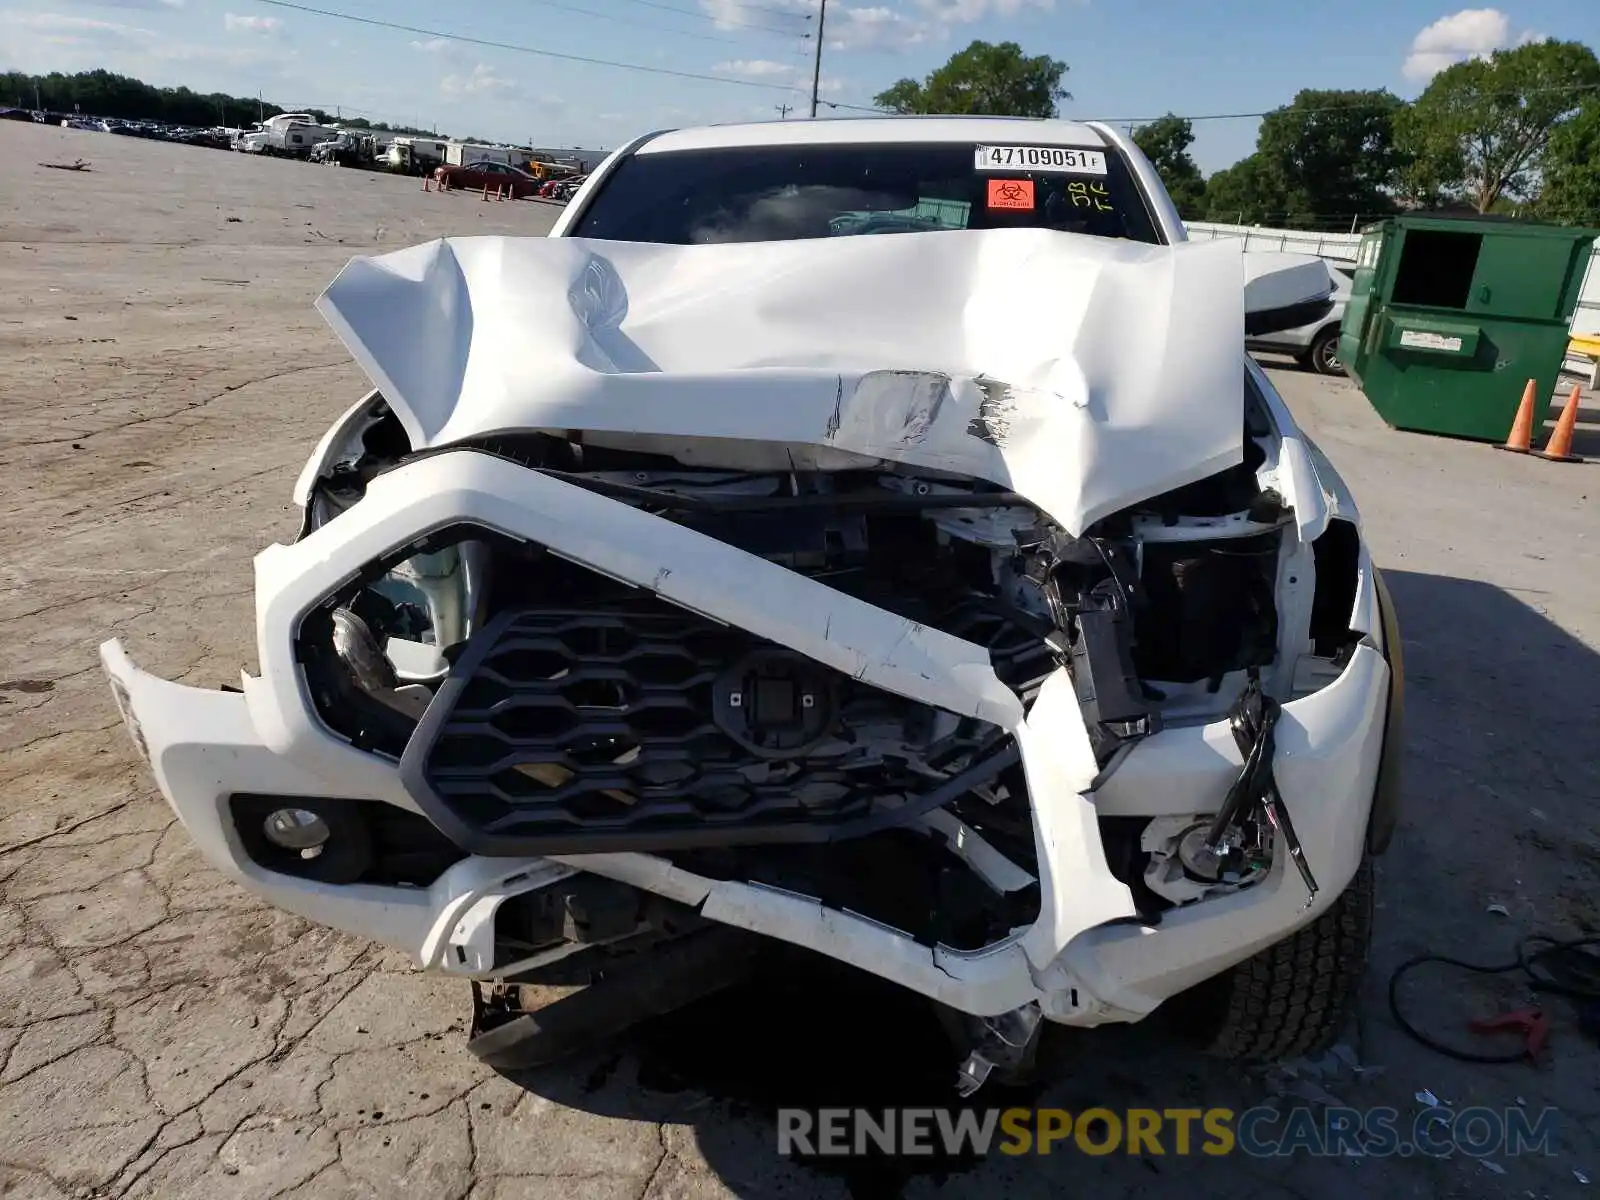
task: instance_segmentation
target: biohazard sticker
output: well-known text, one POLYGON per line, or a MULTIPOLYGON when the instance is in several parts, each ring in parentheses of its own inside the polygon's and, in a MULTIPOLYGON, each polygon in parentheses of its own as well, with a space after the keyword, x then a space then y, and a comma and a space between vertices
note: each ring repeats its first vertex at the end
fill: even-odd
POLYGON ((992 179, 988 181, 987 200, 987 207, 991 209, 1019 210, 1032 211, 1035 207, 1035 189, 1033 180, 992 179))

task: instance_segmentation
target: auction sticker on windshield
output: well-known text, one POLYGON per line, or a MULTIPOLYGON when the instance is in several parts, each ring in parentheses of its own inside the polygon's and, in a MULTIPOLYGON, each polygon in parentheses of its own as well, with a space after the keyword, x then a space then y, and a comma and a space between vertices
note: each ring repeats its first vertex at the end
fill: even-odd
POLYGON ((1107 171, 1104 151, 1065 147, 1015 146, 979 146, 975 147, 974 170, 1020 170, 1105 176, 1107 171))

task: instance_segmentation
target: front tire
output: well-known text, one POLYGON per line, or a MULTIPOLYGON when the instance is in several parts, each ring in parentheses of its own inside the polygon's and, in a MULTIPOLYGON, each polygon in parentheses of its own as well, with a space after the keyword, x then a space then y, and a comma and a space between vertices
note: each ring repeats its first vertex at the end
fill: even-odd
POLYGON ((1336 1041, 1354 1007, 1368 959, 1374 906, 1374 877, 1370 859, 1364 859, 1344 893, 1310 925, 1194 989, 1182 1002, 1192 1032, 1198 1035, 1208 1055, 1245 1063, 1270 1063, 1324 1052, 1336 1041))
POLYGON ((1346 374, 1338 355, 1339 327, 1335 326, 1320 332, 1314 340, 1308 351, 1306 360, 1311 369, 1322 375, 1335 376, 1346 374))

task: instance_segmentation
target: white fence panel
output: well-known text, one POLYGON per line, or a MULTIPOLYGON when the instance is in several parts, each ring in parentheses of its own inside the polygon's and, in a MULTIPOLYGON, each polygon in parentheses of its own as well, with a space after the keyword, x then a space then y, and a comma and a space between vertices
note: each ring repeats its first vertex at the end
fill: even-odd
POLYGON ((1188 222, 1187 228, 1192 239, 1201 240, 1228 237, 1244 238, 1246 250, 1275 251, 1310 254, 1336 261, 1353 262, 1356 258, 1361 238, 1359 234, 1341 234, 1206 222, 1188 222))

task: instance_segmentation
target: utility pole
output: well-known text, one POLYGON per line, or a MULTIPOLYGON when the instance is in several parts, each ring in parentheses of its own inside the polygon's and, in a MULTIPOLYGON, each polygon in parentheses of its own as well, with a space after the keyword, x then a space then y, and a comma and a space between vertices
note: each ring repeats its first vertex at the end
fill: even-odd
POLYGON ((780 113, 780 119, 786 120, 788 112, 792 110, 792 106, 791 106, 786 103, 775 106, 780 113))
POLYGON ((826 7, 826 0, 820 0, 818 23, 817 27, 813 82, 810 105, 810 115, 814 120, 817 115, 825 21, 826 7))

